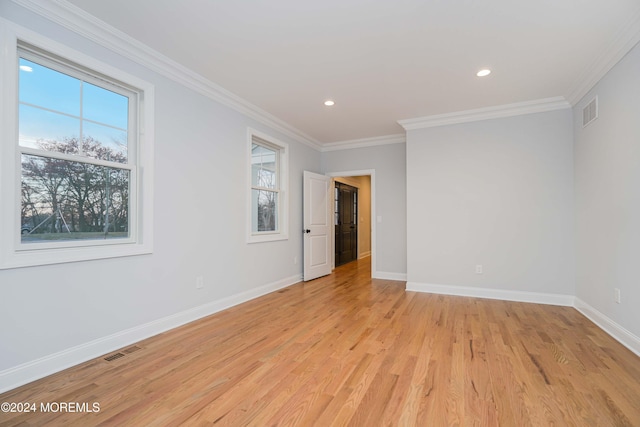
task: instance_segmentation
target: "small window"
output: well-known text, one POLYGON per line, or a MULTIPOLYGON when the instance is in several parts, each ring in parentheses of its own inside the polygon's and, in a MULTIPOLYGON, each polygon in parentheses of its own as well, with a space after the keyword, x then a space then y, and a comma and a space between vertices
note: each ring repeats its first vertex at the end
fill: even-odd
POLYGON ((8 153, 16 154, 3 159, 0 169, 1 177, 14 188, 0 207, 0 232, 6 237, 1 239, 0 268, 6 268, 132 255, 152 252, 152 214, 151 210, 152 182, 152 132, 142 133, 144 126, 152 126, 152 106, 146 102, 152 98, 153 89, 151 85, 69 49, 62 55, 16 41, 16 62, 2 66, 14 68, 3 76, 15 76, 13 82, 4 81, 5 86, 14 87, 16 96, 2 100, 8 114, 2 119, 7 123, 13 121, 14 125, 7 127, 2 140, 8 153), (80 65, 82 60, 90 62, 96 69, 80 65))
POLYGON ((272 138, 249 129, 250 173, 249 232, 248 239, 249 243, 278 240, 288 239, 287 208, 287 145, 272 138))

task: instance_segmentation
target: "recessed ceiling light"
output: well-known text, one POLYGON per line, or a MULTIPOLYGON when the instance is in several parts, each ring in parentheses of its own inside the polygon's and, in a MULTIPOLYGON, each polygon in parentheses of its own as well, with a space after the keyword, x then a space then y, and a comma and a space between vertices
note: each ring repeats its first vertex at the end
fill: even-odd
POLYGON ((32 67, 24 65, 19 66, 20 70, 27 72, 31 72, 33 71, 32 67))
POLYGON ((335 105, 335 102, 332 100, 326 100, 324 103, 325 106, 331 106, 335 105))
POLYGON ((491 72, 491 70, 489 69, 482 69, 478 71, 476 75, 479 77, 483 77, 488 76, 491 72))

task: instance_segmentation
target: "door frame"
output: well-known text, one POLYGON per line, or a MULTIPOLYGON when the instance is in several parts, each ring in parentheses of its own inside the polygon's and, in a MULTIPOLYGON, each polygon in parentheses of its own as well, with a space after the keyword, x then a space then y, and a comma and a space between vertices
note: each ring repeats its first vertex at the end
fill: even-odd
MULTIPOLYGON (((374 279, 377 275, 377 243, 376 231, 377 227, 376 202, 376 188, 375 169, 365 169, 363 170, 356 170, 336 172, 326 172, 325 175, 331 177, 334 182, 336 177, 370 176, 371 186, 371 208, 369 221, 371 225, 371 274, 374 279)), ((331 238, 331 243, 334 249, 332 252, 332 270, 335 266, 335 221, 332 221, 332 232, 330 232, 331 238)))

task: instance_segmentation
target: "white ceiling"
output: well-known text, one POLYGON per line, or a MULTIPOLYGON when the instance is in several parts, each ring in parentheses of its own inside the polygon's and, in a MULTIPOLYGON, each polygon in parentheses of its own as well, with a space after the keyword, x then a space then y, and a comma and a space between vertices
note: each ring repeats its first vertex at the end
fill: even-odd
POLYGON ((393 1, 341 0, 302 1, 298 0, 108 0, 69 0, 76 6, 273 115, 321 143, 328 143, 402 133, 399 120, 561 96, 573 102, 613 49, 619 49, 623 33, 636 29, 640 8, 640 0, 397 0, 393 1), (476 78, 476 70, 490 67, 494 72, 487 78, 476 78), (322 102, 329 98, 336 101, 335 107, 326 108, 322 102))

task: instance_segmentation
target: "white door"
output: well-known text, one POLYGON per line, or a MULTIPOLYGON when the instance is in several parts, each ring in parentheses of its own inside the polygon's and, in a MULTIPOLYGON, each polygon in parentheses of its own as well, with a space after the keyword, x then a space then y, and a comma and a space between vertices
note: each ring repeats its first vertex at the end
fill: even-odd
POLYGON ((304 171, 303 207, 304 245, 304 271, 303 278, 305 282, 331 273, 331 241, 330 236, 332 215, 331 202, 331 178, 326 176, 304 171))

